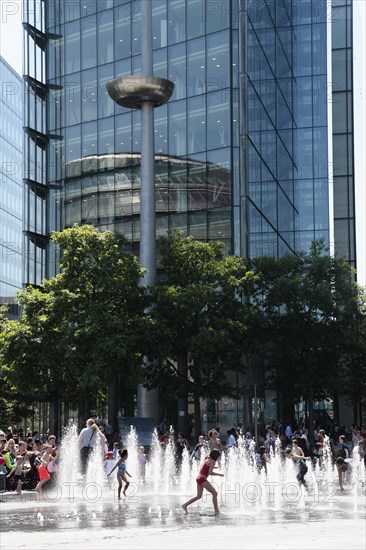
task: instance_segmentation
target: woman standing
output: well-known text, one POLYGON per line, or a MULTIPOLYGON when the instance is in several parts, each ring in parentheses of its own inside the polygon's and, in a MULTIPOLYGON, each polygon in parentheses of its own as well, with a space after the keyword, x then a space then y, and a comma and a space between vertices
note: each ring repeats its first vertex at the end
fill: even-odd
POLYGON ((82 429, 78 437, 78 441, 80 452, 81 472, 84 476, 86 474, 88 463, 89 458, 92 452, 97 445, 100 440, 104 448, 105 438, 100 431, 97 425, 91 417, 86 422, 86 427, 82 429))
POLYGON ((220 440, 218 437, 218 432, 216 429, 212 429, 208 432, 209 440, 208 444, 210 452, 214 450, 219 450, 221 453, 222 447, 222 445, 220 440))

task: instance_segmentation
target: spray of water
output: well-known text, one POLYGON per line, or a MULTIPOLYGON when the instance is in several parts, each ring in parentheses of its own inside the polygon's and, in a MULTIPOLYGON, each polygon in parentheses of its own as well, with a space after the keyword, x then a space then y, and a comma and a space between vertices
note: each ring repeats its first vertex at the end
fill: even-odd
MULTIPOLYGON (((279 510, 284 506, 304 507, 307 495, 321 495, 331 483, 333 487, 338 487, 338 474, 331 451, 329 438, 325 437, 323 457, 315 466, 308 462, 308 471, 305 477, 309 490, 308 494, 297 478, 299 470, 293 460, 284 458, 280 440, 271 448, 266 468, 261 467, 253 444, 248 445, 246 439, 240 436, 238 440, 238 446, 227 450, 221 457, 218 463, 220 471, 224 473, 224 478, 213 477, 212 481, 221 495, 221 500, 225 502, 238 503, 240 508, 244 511, 254 507, 279 510)), ((131 481, 139 485, 139 491, 144 494, 166 494, 193 495, 196 491, 196 478, 200 465, 208 453, 208 449, 203 450, 200 460, 191 460, 189 450, 184 450, 181 462, 177 462, 174 432, 171 426, 169 438, 164 443, 160 442, 156 429, 152 434, 144 484, 141 479, 138 458, 138 434, 132 426, 125 444, 128 450, 127 469, 132 476, 131 481)), ((81 480, 76 426, 72 424, 65 431, 62 440, 60 459, 59 485, 72 482, 97 483, 108 492, 103 464, 104 452, 100 444, 95 449, 89 462, 86 478, 81 480)), ((364 463, 356 445, 353 451, 353 460, 350 466, 347 481, 354 495, 364 494, 366 484, 364 463)))

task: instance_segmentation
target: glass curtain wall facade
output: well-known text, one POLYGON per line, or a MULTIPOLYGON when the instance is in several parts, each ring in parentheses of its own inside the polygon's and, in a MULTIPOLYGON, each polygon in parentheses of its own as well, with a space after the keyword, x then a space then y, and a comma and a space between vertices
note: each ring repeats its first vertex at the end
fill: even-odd
POLYGON ((22 95, 22 79, 0 55, 0 80, 1 84, 0 91, 0 305, 7 304, 9 308, 9 315, 17 317, 18 313, 18 307, 15 301, 16 292, 22 287, 23 245, 23 192, 22 169, 23 157, 22 153, 23 147, 23 131, 22 112, 23 108, 22 95))
POLYGON ((243 42, 243 90, 240 97, 247 99, 243 117, 248 122, 241 125, 245 146, 242 151, 242 167, 246 177, 242 177, 243 193, 247 199, 247 221, 245 226, 248 237, 246 244, 247 255, 258 256, 266 254, 276 256, 308 249, 313 240, 322 238, 329 245, 327 105, 327 15, 325 2, 282 0, 272 2, 249 0, 242 3, 241 21, 245 21, 245 28, 241 34, 243 42))
MULTIPOLYGON (((141 111, 130 111, 116 106, 106 92, 106 82, 120 75, 141 74, 141 18, 139 2, 111 1, 81 3, 69 0, 39 0, 45 42, 39 45, 27 28, 28 48, 38 48, 38 58, 34 54, 33 62, 44 67, 44 72, 36 79, 45 83, 45 99, 32 97, 33 104, 41 103, 47 125, 37 130, 45 137, 36 154, 43 160, 47 159, 45 172, 38 176, 47 183, 47 194, 38 202, 35 196, 30 197, 35 207, 46 208, 47 216, 38 215, 37 237, 76 223, 91 223, 103 229, 119 229, 130 241, 132 247, 138 254, 140 197, 139 159, 141 136, 141 111)), ((200 0, 153 0, 154 75, 170 79, 175 83, 175 91, 169 103, 155 110, 156 191, 157 235, 166 234, 169 229, 178 228, 198 239, 224 241, 227 252, 239 249, 239 126, 238 99, 238 2, 226 0, 214 4, 200 0)), ((58 252, 48 243, 47 277, 57 272, 58 252)), ((41 258, 44 250, 39 239, 37 249, 41 258)))
MULTIPOLYGON (((176 87, 169 103, 155 110, 156 193, 157 235, 166 234, 169 229, 178 228, 198 239, 223 241, 227 252, 253 256, 265 254, 278 255, 306 250, 313 239, 322 238, 329 244, 327 125, 327 23, 326 2, 307 0, 153 0, 153 44, 154 74, 173 81, 176 87)), ((76 223, 91 223, 103 229, 118 229, 128 238, 134 251, 138 254, 140 193, 139 164, 141 124, 140 112, 124 109, 113 103, 106 91, 106 83, 117 76, 141 74, 141 18, 139 2, 120 0, 89 0, 83 3, 73 0, 28 0, 25 4, 26 144, 26 246, 30 258, 25 281, 35 283, 57 272, 58 254, 48 239, 50 232, 76 223)))
POLYGON ((24 247, 27 260, 25 264, 24 283, 38 285, 46 275, 46 251, 48 239, 46 203, 48 195, 48 170, 46 164, 49 145, 52 140, 47 125, 46 107, 49 88, 46 81, 46 53, 48 42, 50 38, 45 26, 45 18, 46 2, 42 0, 29 0, 23 3, 24 47, 24 87, 25 95, 24 132, 24 172, 25 194, 24 227, 24 247))
MULTIPOLYGON (((307 250, 314 239, 321 239, 355 265, 352 97, 352 0, 269 0, 152 0, 154 75, 174 81, 174 93, 167 104, 155 109, 156 207, 157 235, 164 235, 173 227, 203 241, 222 240, 227 252, 252 257, 266 254, 275 256, 307 250)), ((141 75, 141 5, 135 0, 29 0, 24 2, 26 111, 25 118, 25 248, 27 257, 25 281, 38 285, 43 277, 52 277, 58 270, 59 253, 48 239, 51 232, 79 223, 88 223, 104 229, 117 229, 127 237, 135 254, 139 252, 141 112, 118 107, 105 91, 107 82, 119 76, 141 75)))
POLYGON ((333 83, 332 90, 332 107, 333 157, 334 215, 334 247, 337 254, 347 259, 352 266, 356 268, 355 215, 355 198, 353 126, 353 48, 352 21, 353 9, 351 0, 332 0, 332 79, 333 83))

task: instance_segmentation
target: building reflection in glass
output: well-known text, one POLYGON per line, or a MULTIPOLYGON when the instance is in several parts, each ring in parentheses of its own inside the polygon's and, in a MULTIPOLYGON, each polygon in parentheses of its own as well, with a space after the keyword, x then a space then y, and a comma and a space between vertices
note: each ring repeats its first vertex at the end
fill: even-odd
MULTIPOLYGON (((157 236, 165 235, 169 229, 175 228, 198 239, 223 241, 228 252, 230 251, 231 237, 230 207, 231 203, 231 172, 221 165, 160 155, 156 155, 155 161, 157 236)), ((90 156, 71 161, 65 165, 65 192, 64 196, 65 216, 65 225, 70 226, 74 223, 89 223, 104 229, 117 229, 132 243, 135 250, 140 238, 139 220, 140 210, 140 154, 121 153, 90 156)))

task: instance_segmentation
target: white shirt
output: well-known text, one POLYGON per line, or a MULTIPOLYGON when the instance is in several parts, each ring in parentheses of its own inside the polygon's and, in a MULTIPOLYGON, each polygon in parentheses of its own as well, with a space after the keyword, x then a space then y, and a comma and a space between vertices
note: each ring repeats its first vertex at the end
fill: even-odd
POLYGON ((236 440, 234 435, 232 434, 230 434, 227 445, 226 446, 227 449, 232 447, 235 446, 236 446, 236 440))
POLYGON ((85 427, 80 433, 79 437, 80 447, 85 447, 89 446, 94 448, 97 444, 99 437, 99 432, 94 432, 94 430, 90 427, 85 427))

